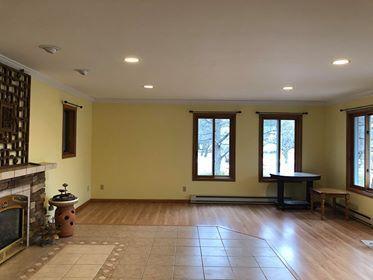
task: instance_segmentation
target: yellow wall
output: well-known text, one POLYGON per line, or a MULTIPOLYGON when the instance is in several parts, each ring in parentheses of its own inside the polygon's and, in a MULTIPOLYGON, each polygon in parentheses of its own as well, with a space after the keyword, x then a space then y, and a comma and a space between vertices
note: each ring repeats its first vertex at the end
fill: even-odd
MULTIPOLYGON (((347 108, 366 105, 373 103, 373 97, 367 97, 356 100, 328 106, 326 113, 325 147, 326 155, 325 153, 326 173, 328 175, 326 179, 327 185, 343 189, 346 189, 346 113, 340 111, 341 108, 347 108)), ((351 200, 352 208, 363 214, 373 217, 373 199, 356 193, 351 193, 351 200)))
POLYGON ((304 116, 303 135, 303 169, 309 171, 324 174, 324 136, 323 138, 325 120, 323 107, 309 106, 217 105, 136 104, 108 104, 94 103, 93 108, 93 139, 92 198, 155 199, 186 199, 192 194, 236 195, 255 196, 275 196, 275 189, 273 185, 258 182, 258 117, 254 111, 290 111, 299 112, 308 111, 310 115, 304 116), (236 182, 210 182, 192 181, 192 115, 187 111, 191 110, 242 110, 242 114, 237 115, 236 150, 236 182), (183 194, 181 186, 187 186, 187 192, 183 194), (100 189, 100 184, 104 185, 104 190, 100 189))
MULTIPOLYGON (((192 194, 236 195, 253 196, 274 196, 276 187, 272 184, 258 183, 258 117, 254 111, 310 112, 303 118, 303 170, 320 173, 322 177, 320 184, 345 189, 346 143, 346 132, 345 113, 338 112, 340 108, 364 105, 373 103, 373 97, 327 106, 239 105, 216 105, 138 104, 109 104, 95 103, 73 96, 44 84, 34 79, 32 83, 30 142, 30 161, 35 162, 47 161, 58 163, 57 169, 47 172, 47 197, 55 194, 62 183, 68 182, 71 191, 80 197, 80 204, 88 200, 92 192, 92 198, 159 199, 186 199, 192 194), (192 166, 192 115, 187 111, 192 110, 243 110, 237 117, 236 164, 236 182, 195 182, 191 180, 192 166), (83 105, 83 110, 78 110, 78 127, 77 158, 61 159, 62 123, 62 107, 61 102, 64 98, 83 105), (182 192, 182 186, 187 186, 187 193, 182 192), (100 185, 104 185, 104 189, 100 190, 100 185)), ((373 207, 372 198, 353 193, 351 201, 354 209, 366 215, 373 216, 373 207)), ((303 192, 290 192, 291 195, 301 195, 303 192)))
POLYGON ((51 170, 46 172, 46 192, 48 198, 58 193, 57 191, 61 186, 65 182, 69 184, 69 190, 80 198, 79 205, 87 201, 90 197, 91 175, 91 135, 92 113, 92 102, 78 98, 33 79, 31 89, 31 96, 30 145, 29 149, 30 153, 30 162, 52 162, 57 163, 57 169, 51 170), (78 109, 77 148, 77 156, 73 158, 62 159, 61 155, 62 151, 62 100, 66 100, 83 105, 84 109, 78 109))

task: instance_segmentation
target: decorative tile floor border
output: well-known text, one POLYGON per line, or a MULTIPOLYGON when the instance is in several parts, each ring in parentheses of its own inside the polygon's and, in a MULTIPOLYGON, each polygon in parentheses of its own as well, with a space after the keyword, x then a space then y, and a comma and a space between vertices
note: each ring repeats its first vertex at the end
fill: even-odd
POLYGON ((118 266, 120 258, 124 253, 125 249, 125 244, 117 242, 114 242, 115 247, 99 271, 94 279, 101 280, 110 279, 115 269, 118 266))
POLYGON ((66 244, 65 242, 58 242, 58 244, 53 245, 49 245, 49 249, 46 254, 44 254, 33 264, 23 271, 18 274, 18 279, 29 279, 46 264, 62 249, 63 249, 66 244))
MULTIPOLYGON (((209 239, 214 240, 219 239, 223 241, 231 240, 231 243, 239 243, 239 240, 264 240, 266 245, 283 264, 286 269, 294 279, 300 279, 294 272, 271 246, 264 239, 254 236, 242 233, 220 226, 133 226, 115 225, 112 227, 121 227, 126 230, 118 232, 119 236, 122 233, 124 234, 116 239, 119 241, 111 240, 117 238, 114 236, 98 236, 90 237, 78 233, 76 237, 69 239, 61 239, 57 241, 55 245, 51 245, 43 255, 31 265, 17 275, 17 279, 22 280, 30 279, 45 265, 50 261, 63 249, 68 245, 114 245, 113 249, 96 275, 93 279, 100 280, 112 279, 115 269, 117 269, 123 256, 126 251, 128 246, 151 246, 152 251, 154 247, 154 240, 156 239, 165 242, 169 239, 198 239, 199 245, 194 247, 200 247, 202 263, 204 257, 202 251, 203 245, 201 245, 201 240, 209 239), (214 230, 211 230, 211 236, 208 231, 213 228, 217 229, 219 236, 215 236, 214 230), (191 233, 194 229, 198 231, 198 238, 191 233)), ((258 265, 262 272, 267 277, 258 279, 281 279, 276 277, 272 278, 269 274, 265 274, 264 269, 258 265)), ((234 252, 234 247, 227 246, 222 243, 228 259, 230 259, 226 249, 230 248, 234 252)), ((205 278, 205 270, 208 266, 202 264, 205 278)), ((106 227, 97 225, 98 229, 106 227)), ((250 258, 247 256, 242 256, 242 258, 250 258)), ((151 256, 147 256, 147 263, 150 257, 151 256)), ((231 269, 235 267, 230 264, 231 269)), ((177 266, 174 262, 173 267, 177 266)), ((145 272, 142 272, 143 277, 145 272)), ((118 234, 114 232, 113 235, 118 234)), ((101 233, 104 234, 105 230, 101 233)), ((116 279, 122 279, 117 277, 116 279)))

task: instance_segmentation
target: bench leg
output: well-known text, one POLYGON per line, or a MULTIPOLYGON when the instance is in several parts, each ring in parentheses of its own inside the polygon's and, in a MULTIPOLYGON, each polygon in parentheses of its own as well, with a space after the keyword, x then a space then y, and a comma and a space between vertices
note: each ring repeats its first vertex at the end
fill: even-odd
POLYGON ((324 220, 325 210, 325 194, 321 194, 321 220, 324 220))
POLYGON ((345 220, 348 220, 349 218, 349 194, 345 195, 345 220))
POLYGON ((336 206, 336 197, 333 197, 333 207, 335 213, 337 209, 336 206))

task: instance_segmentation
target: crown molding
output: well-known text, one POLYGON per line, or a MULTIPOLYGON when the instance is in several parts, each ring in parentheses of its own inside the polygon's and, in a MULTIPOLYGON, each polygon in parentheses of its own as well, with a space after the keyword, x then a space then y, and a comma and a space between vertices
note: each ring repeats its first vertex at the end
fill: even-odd
POLYGON ((327 101, 327 104, 333 104, 333 105, 350 101, 357 100, 361 98, 372 96, 373 96, 373 89, 366 89, 362 90, 354 91, 342 94, 338 96, 327 101))
POLYGON ((233 105, 238 104, 265 105, 296 105, 300 106, 304 105, 313 106, 320 106, 328 104, 322 101, 312 101, 280 100, 276 101, 266 100, 235 100, 207 99, 135 99, 113 98, 96 98, 94 103, 105 103, 118 104, 122 103, 129 104, 216 104, 218 105, 229 104, 233 105))
POLYGON ((40 72, 22 64, 16 61, 5 56, 0 53, 0 62, 16 69, 23 69, 26 73, 30 75, 34 78, 38 80, 55 88, 68 93, 74 96, 88 100, 92 102, 96 99, 86 94, 56 80, 52 78, 47 75, 40 72))

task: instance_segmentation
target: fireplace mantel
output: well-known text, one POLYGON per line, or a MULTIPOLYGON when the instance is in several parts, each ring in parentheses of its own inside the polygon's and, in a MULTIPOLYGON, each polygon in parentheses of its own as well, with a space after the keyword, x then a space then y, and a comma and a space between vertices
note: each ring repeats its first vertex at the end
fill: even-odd
POLYGON ((44 172, 49 170, 54 169, 57 167, 57 163, 52 163, 42 162, 37 164, 31 163, 27 165, 23 166, 4 168, 5 169, 0 169, 0 181, 3 180, 11 179, 27 175, 30 175, 35 173, 44 172))

